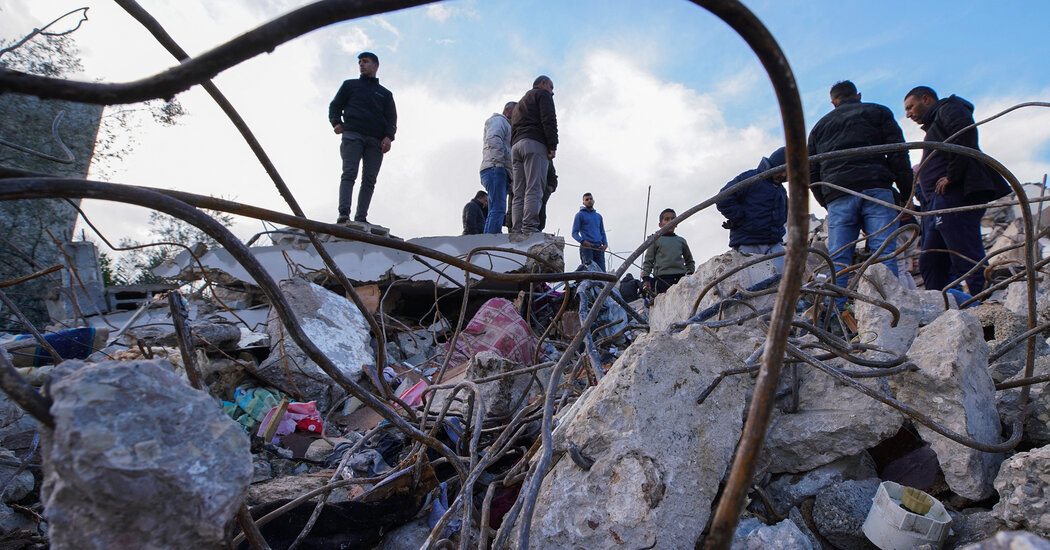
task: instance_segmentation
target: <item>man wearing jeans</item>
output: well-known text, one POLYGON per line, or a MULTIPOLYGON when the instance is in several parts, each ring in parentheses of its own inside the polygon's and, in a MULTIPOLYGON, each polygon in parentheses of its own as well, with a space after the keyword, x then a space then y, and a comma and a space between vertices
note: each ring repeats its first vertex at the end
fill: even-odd
POLYGON ((484 233, 493 234, 501 233, 507 209, 506 201, 512 166, 511 159, 511 125, 509 119, 518 102, 508 102, 501 113, 495 113, 484 123, 483 156, 480 173, 481 181, 489 196, 488 213, 484 228, 484 233))
POLYGON ((541 209, 543 192, 548 172, 548 162, 555 158, 558 141, 557 121, 553 96, 554 85, 549 77, 541 75, 534 81, 533 88, 525 93, 514 110, 511 118, 512 134, 513 199, 511 233, 520 235, 539 231, 539 213, 541 209))
POLYGON ((584 193, 582 197, 583 204, 575 217, 571 235, 580 244, 580 252, 581 262, 585 265, 593 262, 601 272, 606 272, 605 256, 604 252, 607 248, 608 244, 602 216, 594 208, 594 199, 591 193, 584 193))
POLYGON ((340 184, 337 223, 345 223, 349 221, 352 194, 359 167, 363 162, 363 167, 357 207, 353 220, 367 223, 367 213, 384 154, 390 150, 396 129, 396 107, 391 92, 379 84, 376 74, 379 66, 378 56, 370 52, 364 52, 358 55, 360 78, 344 81, 329 107, 329 119, 335 133, 342 135, 340 151, 343 163, 340 184))
MULTIPOLYGON (((896 249, 895 242, 886 238, 897 228, 896 211, 869 198, 893 204, 908 200, 912 187, 912 172, 907 151, 851 157, 811 163, 811 181, 831 183, 861 194, 865 198, 816 184, 812 188, 816 201, 827 209, 828 247, 836 269, 840 271, 852 265, 854 253, 853 241, 857 239, 862 229, 867 236, 868 246, 873 252, 886 243, 879 256, 890 256, 896 249), (899 192, 899 198, 892 187, 895 181, 899 192)), ((890 109, 878 104, 860 102, 861 95, 851 81, 842 81, 831 87, 830 96, 834 109, 817 122, 809 136, 809 155, 853 148, 903 142, 903 134, 890 109)), ((883 262, 894 275, 898 274, 895 260, 889 258, 883 262)), ((849 276, 835 277, 835 285, 846 287, 849 276)), ((841 310, 845 307, 846 298, 838 298, 835 303, 841 310)))

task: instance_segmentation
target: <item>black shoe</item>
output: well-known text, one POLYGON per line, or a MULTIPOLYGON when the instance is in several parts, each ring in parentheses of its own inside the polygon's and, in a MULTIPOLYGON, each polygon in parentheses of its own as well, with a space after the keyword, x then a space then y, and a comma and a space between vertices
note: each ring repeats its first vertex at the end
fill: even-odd
POLYGON ((344 215, 339 215, 335 223, 341 225, 345 224, 349 221, 349 217, 344 215))
POLYGON ((366 217, 364 216, 355 216, 354 220, 355 222, 368 224, 369 223, 366 217))

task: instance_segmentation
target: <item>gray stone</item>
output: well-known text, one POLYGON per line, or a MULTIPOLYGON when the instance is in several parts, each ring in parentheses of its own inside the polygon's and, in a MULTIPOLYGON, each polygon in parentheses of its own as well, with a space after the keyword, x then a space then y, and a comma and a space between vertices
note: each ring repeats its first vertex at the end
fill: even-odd
POLYGON ((248 440, 240 426, 228 418, 207 393, 193 389, 171 372, 171 365, 161 359, 90 364, 67 360, 55 372, 56 381, 51 385, 55 431, 44 429, 42 447, 44 478, 41 497, 50 526, 51 544, 54 549, 163 548, 220 548, 225 528, 242 501, 253 472, 248 440))
MULTIPOLYGON (((1023 426, 1024 436, 1024 441, 1034 446, 1042 446, 1050 444, 1050 382, 1029 385, 1029 399, 1023 426)), ((1005 420, 1014 417, 1018 412, 1021 388, 1013 388, 997 393, 997 408, 1001 417, 1005 420)), ((1038 356, 1035 361, 1033 371, 1033 376, 1040 376, 1050 374, 1050 356, 1038 356)), ((1007 380, 1010 381, 1024 378, 1023 372, 1019 372, 1007 380)))
POLYGON ((872 505, 872 501, 878 489, 880 482, 877 478, 859 481, 849 480, 830 487, 816 496, 813 511, 813 519, 819 533, 838 549, 845 550, 861 550, 878 548, 868 540, 862 531, 862 527, 872 505))
MULTIPOLYGON (((1008 285, 1006 296, 1003 302, 1004 308, 1027 319, 1028 315, 1027 296, 1027 283, 1023 281, 1017 281, 1008 285)), ((1050 319, 1050 301, 1047 297, 1050 292, 1050 277, 1043 275, 1042 279, 1036 283, 1036 305, 1037 325, 1047 323, 1050 319)))
MULTIPOLYGON (((775 408, 761 459, 771 473, 808 471, 845 456, 855 455, 896 433, 904 421, 902 415, 892 408, 839 383, 821 371, 801 365, 799 411, 787 414, 775 408)), ((881 379, 859 379, 861 383, 885 393, 885 382, 881 379)), ((845 368, 850 366, 841 361, 831 361, 830 364, 845 368)))
POLYGON ((1025 529, 1045 537, 1050 537, 1050 492, 1046 489, 1050 481, 1050 445, 1015 455, 1003 462, 998 475, 995 479, 994 485, 1000 496, 1000 500, 993 508, 993 513, 1009 527, 1025 529))
POLYGON ((841 458, 810 471, 799 474, 782 474, 773 476, 766 489, 776 508, 778 513, 782 514, 799 505, 806 499, 816 495, 829 486, 848 480, 860 480, 878 477, 874 462, 868 453, 864 451, 856 455, 841 458))
MULTIPOLYGON (((995 403, 995 388, 987 367, 988 348, 984 340, 982 327, 973 314, 951 309, 921 331, 908 352, 908 358, 918 365, 920 371, 903 373, 891 378, 891 384, 899 400, 922 411, 933 421, 955 432, 984 443, 994 444, 1001 442, 1001 426, 995 403)), ((986 498, 993 493, 992 481, 1003 458, 1002 454, 981 452, 953 441, 916 422, 917 431, 936 453, 947 484, 957 494, 975 500, 986 498)))
POLYGON ((1003 531, 990 538, 977 543, 961 547, 960 550, 1050 550, 1050 540, 1028 532, 1022 531, 1003 531))
MULTIPOLYGON (((194 347, 229 349, 235 348, 241 338, 241 331, 236 325, 225 323, 188 323, 191 335, 190 344, 194 347)), ((177 347, 179 343, 173 325, 148 325, 129 328, 127 332, 132 339, 140 339, 148 346, 177 347)))
MULTIPOLYGON (((526 403, 526 393, 531 389, 535 389, 531 374, 522 374, 511 377, 505 377, 494 381, 478 384, 480 395, 486 411, 486 417, 492 419, 509 417, 515 412, 514 405, 520 406, 526 403)), ((523 368, 524 365, 505 359, 495 352, 491 351, 483 351, 474 356, 467 369, 465 378, 472 381, 523 368)), ((537 373, 544 382, 550 377, 543 377, 543 370, 537 373)))
MULTIPOLYGON (((918 332, 920 321, 923 317, 922 305, 917 292, 902 286, 898 277, 893 275, 886 266, 880 263, 868 268, 857 287, 858 292, 890 303, 899 309, 899 317, 896 327, 891 326, 893 316, 890 311, 875 304, 860 300, 855 301, 855 317, 858 324, 858 331, 863 334, 873 335, 874 339, 865 337, 865 341, 899 355, 907 351, 918 332)), ((877 352, 869 352, 870 356, 876 359, 885 358, 884 354, 877 352)))
POLYGON ((7 533, 16 530, 23 530, 37 533, 38 529, 37 523, 31 518, 13 509, 5 504, 0 503, 0 532, 7 533))
MULTIPOLYGON (((32 473, 26 468, 13 477, 11 477, 19 467, 0 464, 0 480, 5 481, 7 484, 3 494, 3 502, 7 503, 16 502, 28 495, 33 489, 35 485, 35 479, 32 473)), ((14 452, 7 449, 0 448, 0 458, 9 461, 19 461, 14 452)))
POLYGON ((376 550, 415 550, 422 548, 430 533, 431 529, 428 525, 426 518, 422 518, 396 528, 385 534, 381 542, 376 548, 376 550))
MULTIPOLYGON (((250 506, 254 506, 277 500, 296 498, 304 493, 320 488, 328 483, 328 476, 300 475, 287 475, 253 484, 249 489, 245 502, 250 506)), ((293 465, 293 461, 281 461, 293 465)), ((280 470, 280 467, 275 467, 274 470, 280 470)))
POLYGON ((975 509, 966 509, 959 512, 948 511, 952 518, 951 531, 945 542, 945 548, 954 548, 988 539, 1004 527, 1003 523, 997 518, 991 510, 974 508, 975 509))
POLYGON ((799 508, 793 507, 789 512, 788 517, 802 533, 806 536, 810 543, 811 548, 815 550, 819 550, 823 547, 819 539, 813 532, 807 523, 805 518, 799 508))
POLYGON ((565 412, 555 433, 555 450, 562 451, 574 443, 585 457, 595 460, 588 470, 583 470, 564 453, 552 466, 541 487, 532 524, 531 539, 536 548, 572 548, 647 547, 655 543, 661 548, 691 548, 707 522, 713 497, 728 466, 742 429, 741 415, 747 383, 739 377, 727 377, 700 406, 695 401, 721 370, 740 364, 718 339, 694 325, 677 334, 653 333, 639 337, 612 366, 608 374, 565 412))
MULTIPOLYGON (((305 333, 347 378, 355 381, 362 377, 362 365, 376 363, 370 345, 369 328, 364 317, 348 299, 317 285, 297 278, 280 282, 281 288, 305 333)), ((345 395, 345 391, 304 354, 289 336, 272 310, 268 319, 267 330, 271 343, 271 355, 258 367, 258 376, 268 384, 288 393, 300 401, 316 401, 319 409, 324 411, 345 395)))
POLYGON ((783 550, 820 550, 819 546, 814 548, 810 540, 796 524, 790 519, 785 519, 774 525, 766 525, 755 518, 745 518, 738 525, 731 546, 731 550, 764 550, 768 549, 783 550))
MULTIPOLYGON (((684 277, 667 291, 656 298, 649 313, 650 327, 652 331, 663 331, 675 323, 685 321, 690 317, 694 304, 702 289, 719 276, 752 259, 753 256, 731 250, 726 253, 712 258, 699 266, 694 274, 684 277)), ((747 288, 776 274, 776 271, 771 262, 767 261, 739 271, 719 283, 706 293, 697 310, 701 311, 728 297, 737 290, 747 288)), ((743 306, 737 305, 729 307, 724 311, 723 318, 732 318, 743 314, 751 310, 743 306)), ((751 304, 760 309, 773 306, 774 294, 751 300, 751 304)))

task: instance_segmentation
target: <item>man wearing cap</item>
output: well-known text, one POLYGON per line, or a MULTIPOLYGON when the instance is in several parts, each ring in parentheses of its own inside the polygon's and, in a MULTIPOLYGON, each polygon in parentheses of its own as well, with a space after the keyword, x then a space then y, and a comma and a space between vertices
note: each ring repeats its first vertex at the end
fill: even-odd
POLYGON ((362 52, 358 57, 360 78, 344 81, 329 107, 329 119, 335 133, 342 135, 340 151, 343 163, 340 184, 337 223, 345 223, 349 221, 352 194, 359 168, 363 164, 361 182, 354 221, 367 223, 367 213, 384 154, 389 151, 396 131, 396 110, 392 93, 381 85, 376 75, 379 65, 378 57, 372 52, 362 52))
MULTIPOLYGON (((811 181, 831 183, 862 195, 858 196, 841 190, 819 185, 812 186, 812 192, 819 204, 827 209, 828 246, 836 271, 851 266, 854 256, 854 242, 862 229, 867 235, 868 248, 873 252, 886 243, 879 256, 891 256, 896 250, 895 241, 886 239, 897 227, 896 210, 872 199, 895 205, 910 199, 913 174, 907 152, 902 150, 888 153, 857 156, 811 163, 811 181), (892 187, 895 181, 900 195, 892 187)), ((830 90, 830 99, 834 109, 816 123, 809 136, 809 155, 853 148, 904 142, 902 131, 890 110, 879 104, 861 102, 861 95, 849 80, 836 83, 830 90)), ((898 273, 895 258, 882 261, 896 277, 898 273)), ((845 287, 848 281, 848 274, 836 278, 836 285, 845 287)), ((847 298, 836 298, 836 304, 842 311, 847 298)))

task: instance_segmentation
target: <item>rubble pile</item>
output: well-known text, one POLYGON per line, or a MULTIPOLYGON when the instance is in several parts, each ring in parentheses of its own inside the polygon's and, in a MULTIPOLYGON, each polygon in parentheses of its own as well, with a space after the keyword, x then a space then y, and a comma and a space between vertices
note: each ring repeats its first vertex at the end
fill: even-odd
MULTIPOLYGON (((585 271, 565 274, 559 241, 545 237, 518 244, 522 262, 506 264, 510 276, 541 272, 548 280, 486 285, 461 268, 462 285, 425 268, 426 280, 402 279, 372 263, 367 270, 388 276, 344 287, 315 272, 284 279, 276 296, 250 288, 219 292, 238 308, 218 307, 215 290, 150 295, 135 309, 88 318, 88 327, 55 326, 2 344, 0 381, 10 397, 0 400, 0 541, 17 541, 21 548, 261 548, 383 548, 388 550, 456 546, 475 548, 688 548, 706 543, 741 439, 747 432, 779 276, 768 259, 731 251, 708 261, 650 304, 600 292, 609 275, 585 271)), ((889 487, 948 515, 952 531, 927 540, 930 548, 1050 546, 1047 462, 1050 450, 1047 328, 1029 331, 1026 285, 1002 270, 998 287, 971 306, 958 295, 912 288, 879 263, 863 270, 855 286, 854 327, 830 307, 825 264, 814 260, 807 267, 767 431, 732 548, 875 548, 871 530, 893 528, 912 538, 926 535, 880 524, 873 500, 889 487), (1025 378, 1030 340, 1033 378, 1025 378)), ((1039 272, 1036 316, 1050 318, 1050 273, 1039 272)), ((904 498, 892 499, 899 512, 931 520, 904 498)))

